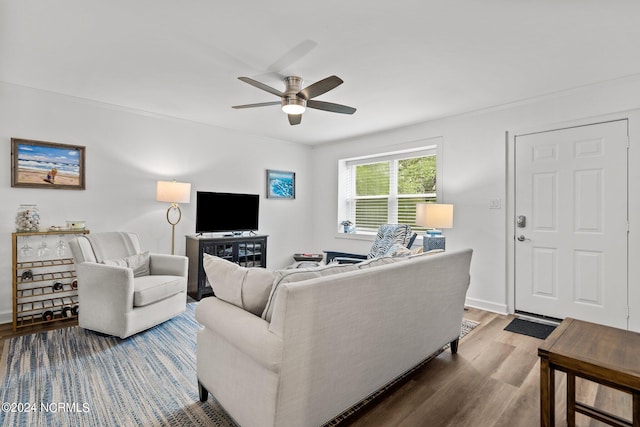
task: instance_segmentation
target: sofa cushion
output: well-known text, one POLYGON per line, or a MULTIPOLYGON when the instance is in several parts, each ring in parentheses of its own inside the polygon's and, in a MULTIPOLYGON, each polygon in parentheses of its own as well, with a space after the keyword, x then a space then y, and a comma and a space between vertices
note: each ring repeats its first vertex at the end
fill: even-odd
POLYGON ((203 257, 203 266, 208 280, 217 298, 239 307, 260 317, 266 306, 275 276, 275 271, 259 267, 251 268, 243 267, 219 257, 211 255, 205 253, 203 257))
POLYGON ((160 275, 148 275, 135 278, 134 283, 134 306, 137 307, 145 306, 170 297, 180 292, 184 291, 185 285, 185 278, 180 276, 160 275))
POLYGON ((270 322, 276 295, 281 284, 302 281, 334 274, 337 274, 350 271, 354 271, 358 269, 358 264, 329 264, 318 267, 302 269, 297 269, 281 270, 276 272, 270 294, 265 308, 262 314, 262 318, 270 322))
POLYGON ((414 259, 437 254, 442 253, 445 251, 442 249, 433 249, 426 252, 420 252, 409 256, 410 259, 414 259))
POLYGON ((392 257, 383 257, 370 259, 366 261, 356 264, 359 269, 371 268, 389 264, 403 259, 404 258, 392 257))
POLYGON ((150 256, 149 252, 146 252, 138 254, 120 258, 105 260, 102 263, 106 265, 128 267, 133 270, 134 277, 146 276, 150 274, 150 256))

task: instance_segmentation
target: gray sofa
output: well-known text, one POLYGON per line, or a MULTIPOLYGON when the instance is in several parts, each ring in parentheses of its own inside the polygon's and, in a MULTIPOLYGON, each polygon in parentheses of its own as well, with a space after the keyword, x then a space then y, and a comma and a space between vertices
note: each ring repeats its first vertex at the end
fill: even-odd
MULTIPOLYGON (((452 343, 452 351, 456 351, 468 285, 472 250, 429 254, 402 259, 380 259, 346 267, 344 271, 311 271, 287 273, 270 296, 270 322, 266 307, 262 317, 215 297, 202 300, 196 308, 196 319, 203 327, 197 334, 197 373, 201 400, 206 401, 209 391, 242 427, 265 426, 317 426, 323 424, 404 373, 447 344, 452 343)), ((216 277, 209 277, 215 285, 216 277)))

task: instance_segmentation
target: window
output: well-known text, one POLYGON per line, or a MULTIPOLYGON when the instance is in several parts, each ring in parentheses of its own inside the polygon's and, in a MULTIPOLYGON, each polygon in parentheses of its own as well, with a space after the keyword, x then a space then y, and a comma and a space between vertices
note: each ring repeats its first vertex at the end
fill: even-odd
POLYGON ((408 151, 389 153, 373 156, 341 160, 341 168, 339 200, 339 222, 349 219, 355 226, 357 232, 372 232, 377 230, 380 225, 387 223, 407 224, 417 231, 425 229, 415 224, 416 203, 425 202, 435 202, 437 198, 437 145, 408 151))

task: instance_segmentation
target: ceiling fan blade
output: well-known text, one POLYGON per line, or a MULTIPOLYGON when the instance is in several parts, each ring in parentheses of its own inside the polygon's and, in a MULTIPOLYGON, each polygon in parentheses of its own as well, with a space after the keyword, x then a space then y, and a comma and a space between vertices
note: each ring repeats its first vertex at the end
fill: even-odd
POLYGON ((328 102, 313 100, 309 100, 306 105, 308 108, 312 108, 332 112, 346 114, 352 114, 356 112, 356 108, 351 107, 339 104, 332 103, 328 102))
POLYGON ((238 79, 246 83, 265 91, 273 94, 280 97, 284 96, 284 94, 276 89, 248 77, 238 77, 238 79))
POLYGON ((312 84, 305 88, 296 94, 306 100, 309 100, 313 98, 323 94, 333 89, 343 83, 343 80, 334 75, 331 76, 312 84))
POLYGON ((289 123, 292 125, 297 125, 301 123, 302 114, 288 114, 289 123))
POLYGON ((274 101, 272 102, 256 103, 252 104, 248 104, 242 105, 232 106, 232 108, 236 109, 240 109, 258 107, 268 106, 275 105, 279 105, 282 103, 279 101, 274 101))

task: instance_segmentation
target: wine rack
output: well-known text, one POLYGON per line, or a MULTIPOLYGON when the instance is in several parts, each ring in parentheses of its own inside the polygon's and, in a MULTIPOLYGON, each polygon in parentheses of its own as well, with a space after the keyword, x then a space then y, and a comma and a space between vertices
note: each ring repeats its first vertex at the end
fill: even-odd
POLYGON ((20 328, 43 323, 72 319, 76 318, 79 311, 77 289, 78 283, 76 277, 74 260, 70 257, 70 250, 67 245, 62 253, 47 249, 45 257, 25 255, 25 246, 29 246, 28 238, 32 236, 41 236, 44 240, 49 236, 60 236, 60 242, 69 235, 87 234, 90 230, 56 230, 54 231, 22 232, 12 233, 13 297, 13 330, 20 328), (24 238, 23 247, 19 247, 18 238, 24 238))

